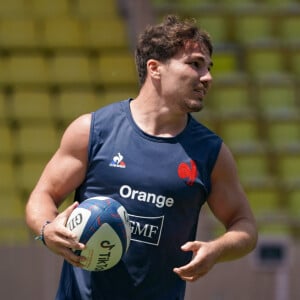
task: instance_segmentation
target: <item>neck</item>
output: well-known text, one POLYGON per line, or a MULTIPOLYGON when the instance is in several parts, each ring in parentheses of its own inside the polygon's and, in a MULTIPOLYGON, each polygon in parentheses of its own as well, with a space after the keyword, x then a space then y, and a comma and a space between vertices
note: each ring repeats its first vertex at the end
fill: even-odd
POLYGON ((173 137, 177 135, 184 130, 186 126, 188 117, 186 113, 179 112, 174 110, 174 105, 169 105, 162 99, 155 94, 147 93, 140 92, 140 93, 135 100, 131 101, 131 110, 132 116, 134 120, 141 130, 150 135, 161 137, 173 137))

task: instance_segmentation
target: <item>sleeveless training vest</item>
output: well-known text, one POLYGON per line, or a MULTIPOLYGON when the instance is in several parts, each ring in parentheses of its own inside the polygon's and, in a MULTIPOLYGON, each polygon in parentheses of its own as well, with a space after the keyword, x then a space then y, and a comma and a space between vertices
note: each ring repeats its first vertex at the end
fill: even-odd
POLYGON ((85 180, 77 190, 75 197, 78 202, 93 196, 104 195, 114 198, 124 205, 129 214, 132 234, 130 247, 124 259, 112 269, 100 272, 88 272, 64 262, 59 288, 56 300, 92 300, 184 300, 185 283, 173 272, 173 268, 183 266, 191 260, 193 254, 181 251, 180 246, 195 239, 199 212, 210 191, 210 176, 218 155, 222 141, 219 137, 198 122, 190 115, 185 129, 174 138, 165 138, 150 136, 139 129, 131 116, 129 99, 108 106, 92 113, 89 148, 89 161, 85 180))

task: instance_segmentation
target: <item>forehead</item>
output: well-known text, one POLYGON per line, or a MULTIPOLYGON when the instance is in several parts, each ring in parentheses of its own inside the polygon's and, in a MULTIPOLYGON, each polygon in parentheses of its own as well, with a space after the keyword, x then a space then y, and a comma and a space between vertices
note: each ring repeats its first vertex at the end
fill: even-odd
POLYGON ((203 44, 198 43, 194 42, 189 42, 185 44, 184 48, 180 50, 174 58, 183 59, 195 59, 204 60, 208 63, 206 64, 212 65, 212 63, 210 53, 208 48, 203 44))
POLYGON ((203 43, 192 41, 187 41, 184 46, 183 50, 188 53, 189 52, 199 52, 206 56, 210 57, 210 52, 207 46, 203 43))

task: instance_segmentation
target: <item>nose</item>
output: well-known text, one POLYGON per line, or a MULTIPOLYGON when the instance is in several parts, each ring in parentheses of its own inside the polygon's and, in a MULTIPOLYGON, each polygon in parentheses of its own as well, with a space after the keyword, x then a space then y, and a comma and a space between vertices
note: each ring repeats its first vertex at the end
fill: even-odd
POLYGON ((208 84, 212 82, 213 78, 210 71, 208 69, 205 73, 200 76, 200 81, 202 82, 206 82, 208 84))

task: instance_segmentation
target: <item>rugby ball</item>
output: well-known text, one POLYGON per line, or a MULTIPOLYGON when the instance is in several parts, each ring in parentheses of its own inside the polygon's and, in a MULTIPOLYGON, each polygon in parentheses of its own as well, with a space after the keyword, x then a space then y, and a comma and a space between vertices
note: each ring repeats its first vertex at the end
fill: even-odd
POLYGON ((108 197, 99 196, 84 200, 79 206, 75 208, 67 220, 66 227, 74 233, 75 233, 79 242, 85 244, 86 248, 83 250, 74 250, 74 254, 86 257, 86 261, 82 262, 83 266, 82 268, 89 271, 103 271, 111 268, 116 265, 127 251, 130 243, 131 234, 129 218, 125 208, 117 201, 108 197))

